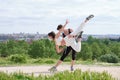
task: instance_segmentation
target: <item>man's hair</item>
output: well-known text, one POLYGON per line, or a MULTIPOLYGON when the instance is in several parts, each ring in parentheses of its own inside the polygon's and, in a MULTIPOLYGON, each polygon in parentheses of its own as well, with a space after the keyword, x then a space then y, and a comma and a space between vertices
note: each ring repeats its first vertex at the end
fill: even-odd
POLYGON ((58 24, 57 30, 59 30, 64 26, 60 24, 59 26, 58 24))
POLYGON ((51 31, 53 32, 50 32, 49 31, 48 36, 51 36, 54 40, 55 36, 55 32, 51 31))

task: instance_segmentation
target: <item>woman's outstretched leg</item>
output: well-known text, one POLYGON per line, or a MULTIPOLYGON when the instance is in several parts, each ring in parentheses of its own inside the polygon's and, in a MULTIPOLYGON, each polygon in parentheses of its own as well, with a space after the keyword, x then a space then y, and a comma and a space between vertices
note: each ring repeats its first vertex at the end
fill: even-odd
MULTIPOLYGON (((64 39, 66 43, 66 46, 71 46, 76 52, 80 52, 81 50, 81 41, 76 42, 76 39, 74 38, 69 38, 69 36, 66 36, 64 39)), ((91 15, 87 17, 83 23, 81 23, 81 25, 76 29, 77 30, 73 32, 69 35, 74 35, 74 36, 78 35, 82 35, 80 34, 82 30, 83 32, 83 27, 84 27, 86 22, 87 22, 92 18, 95 16, 91 15)))
POLYGON ((90 15, 87 17, 86 18, 81 24, 75 31, 70 34, 73 35, 78 35, 82 30, 83 32, 83 29, 85 25, 90 19, 94 17, 94 15, 90 15))

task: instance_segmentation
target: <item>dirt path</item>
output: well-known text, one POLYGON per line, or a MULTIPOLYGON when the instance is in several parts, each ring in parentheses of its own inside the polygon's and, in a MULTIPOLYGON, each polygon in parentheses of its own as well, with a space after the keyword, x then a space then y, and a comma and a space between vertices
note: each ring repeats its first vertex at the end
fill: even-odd
MULTIPOLYGON (((51 74, 48 70, 51 66, 45 65, 42 65, 38 66, 24 66, 10 67, 0 67, 0 71, 2 71, 8 73, 18 72, 21 71, 21 72, 29 74, 34 73, 35 76, 38 76, 40 74, 46 75, 51 74)), ((106 71, 111 74, 111 75, 119 80, 120 80, 120 66, 101 66, 89 65, 91 66, 87 65, 75 65, 75 67, 74 65, 75 69, 81 69, 82 71, 86 71, 86 70, 99 72, 106 71)), ((70 66, 68 65, 62 65, 58 67, 58 71, 60 71, 69 70, 70 68, 70 66)))

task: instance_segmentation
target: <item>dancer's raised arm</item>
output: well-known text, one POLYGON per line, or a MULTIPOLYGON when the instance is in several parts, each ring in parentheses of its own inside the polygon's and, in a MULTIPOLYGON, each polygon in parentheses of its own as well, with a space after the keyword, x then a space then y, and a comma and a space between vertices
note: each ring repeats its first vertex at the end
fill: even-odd
POLYGON ((66 21, 64 25, 63 26, 64 29, 69 22, 68 19, 66 19, 66 21))

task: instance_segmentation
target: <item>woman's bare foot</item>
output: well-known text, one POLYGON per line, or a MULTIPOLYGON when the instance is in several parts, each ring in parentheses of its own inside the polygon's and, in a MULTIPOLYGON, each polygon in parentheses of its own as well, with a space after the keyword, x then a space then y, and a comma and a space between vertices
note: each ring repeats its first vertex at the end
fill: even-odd
POLYGON ((87 17, 86 18, 85 23, 94 17, 94 15, 92 14, 87 17))

